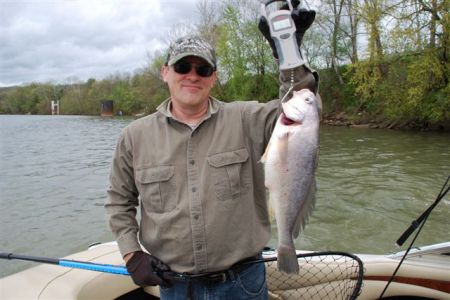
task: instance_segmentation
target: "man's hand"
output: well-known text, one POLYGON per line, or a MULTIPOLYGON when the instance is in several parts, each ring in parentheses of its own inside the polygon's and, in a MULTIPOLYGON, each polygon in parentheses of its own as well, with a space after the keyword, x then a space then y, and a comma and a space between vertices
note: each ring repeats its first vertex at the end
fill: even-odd
POLYGON ((126 262, 126 267, 132 278, 135 284, 141 286, 154 286, 156 285, 167 286, 170 284, 168 282, 164 281, 158 273, 161 272, 170 271, 170 267, 165 264, 157 258, 142 251, 138 251, 125 255, 124 259, 126 262))
MULTIPOLYGON (((307 10, 303 8, 299 8, 299 0, 294 0, 290 3, 292 3, 293 7, 297 7, 292 11, 291 15, 296 27, 296 37, 298 46, 300 47, 304 34, 314 21, 316 13, 314 10, 307 10)), ((277 60, 279 57, 274 42, 271 37, 270 32, 269 26, 268 22, 265 17, 261 16, 259 20, 258 27, 260 31, 269 43, 269 44, 272 49, 273 55, 277 60)), ((289 10, 287 3, 280 7, 280 9, 289 10)))

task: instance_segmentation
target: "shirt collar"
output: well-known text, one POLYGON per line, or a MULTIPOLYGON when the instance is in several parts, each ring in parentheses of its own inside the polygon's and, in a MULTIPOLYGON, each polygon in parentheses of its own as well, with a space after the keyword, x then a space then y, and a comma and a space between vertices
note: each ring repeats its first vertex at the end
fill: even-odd
MULTIPOLYGON (((211 117, 211 115, 215 114, 218 112, 220 105, 220 101, 213 97, 209 97, 209 104, 207 113, 204 119, 207 119, 211 117)), ((156 110, 164 115, 169 118, 174 119, 173 115, 171 113, 170 108, 171 102, 171 98, 168 98, 159 105, 156 109, 156 110)))

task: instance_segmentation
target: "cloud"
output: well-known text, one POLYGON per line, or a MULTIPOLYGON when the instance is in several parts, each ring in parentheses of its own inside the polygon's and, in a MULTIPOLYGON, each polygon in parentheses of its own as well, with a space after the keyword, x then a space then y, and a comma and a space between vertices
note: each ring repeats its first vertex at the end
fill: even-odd
POLYGON ((166 48, 168 32, 178 23, 193 23, 198 16, 196 6, 197 0, 181 1, 159 0, 20 0, 0 0, 0 86, 5 86, 35 82, 53 81, 60 84, 69 77, 84 80, 92 77, 100 79, 118 72, 131 72, 145 65, 148 53, 166 48))

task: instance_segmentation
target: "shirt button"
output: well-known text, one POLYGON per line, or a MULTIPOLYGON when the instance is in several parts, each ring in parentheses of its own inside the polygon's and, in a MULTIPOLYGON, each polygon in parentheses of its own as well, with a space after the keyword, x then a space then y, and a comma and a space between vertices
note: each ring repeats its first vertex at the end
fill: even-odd
POLYGON ((192 190, 192 192, 196 192, 197 188, 196 190, 196 187, 193 187, 192 190))
POLYGON ((190 160, 190 164, 193 165, 195 164, 195 160, 190 160))

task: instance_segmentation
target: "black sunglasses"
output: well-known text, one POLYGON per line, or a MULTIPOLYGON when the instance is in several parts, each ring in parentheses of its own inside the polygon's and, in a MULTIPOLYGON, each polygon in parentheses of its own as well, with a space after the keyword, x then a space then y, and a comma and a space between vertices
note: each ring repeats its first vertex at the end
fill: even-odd
POLYGON ((203 77, 208 77, 212 75, 215 70, 215 68, 207 64, 198 64, 200 65, 190 63, 190 62, 185 61, 176 62, 173 66, 175 72, 181 74, 187 74, 191 71, 193 66, 195 66, 196 73, 200 76, 203 77))

